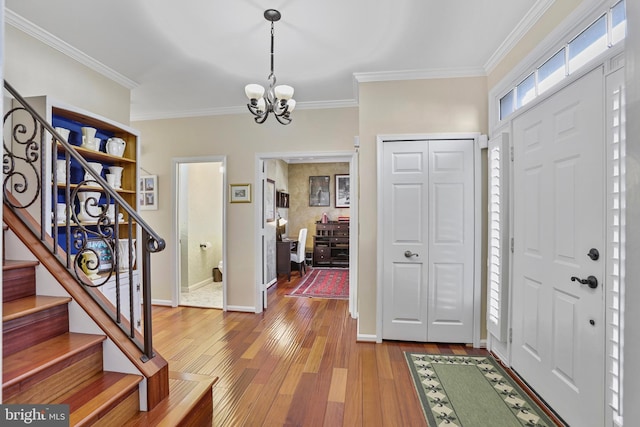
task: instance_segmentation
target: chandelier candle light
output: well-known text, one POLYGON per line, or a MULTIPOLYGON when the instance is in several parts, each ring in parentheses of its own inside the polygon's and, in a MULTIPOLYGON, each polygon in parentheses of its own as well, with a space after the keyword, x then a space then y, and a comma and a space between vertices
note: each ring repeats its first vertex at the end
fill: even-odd
POLYGON ((269 88, 265 96, 265 91, 264 87, 258 84, 248 84, 245 88, 245 92, 250 101, 247 105, 250 112, 255 116, 254 121, 261 124, 265 122, 270 112, 274 114, 279 123, 286 125, 291 122, 290 114, 295 107, 296 101, 292 98, 294 91, 293 87, 286 85, 281 85, 275 86, 276 82, 276 78, 274 72, 274 22, 280 20, 281 16, 280 12, 274 9, 269 9, 264 12, 264 18, 271 22, 271 52, 270 57, 271 71, 268 77, 269 83, 269 88))

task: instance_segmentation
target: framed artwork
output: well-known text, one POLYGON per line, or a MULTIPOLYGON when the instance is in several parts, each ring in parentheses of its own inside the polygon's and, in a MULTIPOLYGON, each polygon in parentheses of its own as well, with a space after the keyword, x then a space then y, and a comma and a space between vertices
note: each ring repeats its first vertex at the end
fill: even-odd
POLYGON ((350 207, 350 176, 347 174, 335 174, 335 208, 346 208, 350 207))
POLYGON ((330 206, 330 176, 309 176, 309 206, 330 206))
POLYGON ((251 203, 251 184, 230 184, 230 203, 251 203))
POLYGON ((265 183, 264 204, 264 217, 266 222, 270 222, 275 221, 275 207, 276 203, 275 194, 275 180, 267 179, 265 183))
POLYGON ((98 266, 98 272, 102 272, 111 270, 113 263, 113 251, 110 247, 107 242, 101 239, 87 239, 85 247, 94 251, 97 255, 99 261, 98 266))
POLYGON ((139 198, 138 202, 140 210, 158 210, 158 198, 157 175, 147 175, 145 176, 140 176, 139 181, 139 198))

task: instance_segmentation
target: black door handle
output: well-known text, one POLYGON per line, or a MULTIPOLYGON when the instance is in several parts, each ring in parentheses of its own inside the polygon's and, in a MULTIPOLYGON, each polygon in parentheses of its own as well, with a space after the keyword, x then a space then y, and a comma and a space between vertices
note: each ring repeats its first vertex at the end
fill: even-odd
POLYGON ((589 288, 593 289, 597 288, 598 284, 598 279, 594 276, 591 275, 586 278, 588 279, 581 279, 575 276, 571 276, 571 281, 577 281, 582 284, 587 286, 588 284, 589 288))

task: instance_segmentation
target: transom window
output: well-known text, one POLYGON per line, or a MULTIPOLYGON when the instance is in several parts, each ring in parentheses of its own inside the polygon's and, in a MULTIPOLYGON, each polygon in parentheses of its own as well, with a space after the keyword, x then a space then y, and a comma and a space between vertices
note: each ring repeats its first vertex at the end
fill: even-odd
POLYGON ((566 77, 575 72, 596 57, 625 38, 626 32, 626 23, 625 0, 621 0, 564 46, 500 99, 499 104, 500 121, 504 119, 511 114, 560 82, 566 77))

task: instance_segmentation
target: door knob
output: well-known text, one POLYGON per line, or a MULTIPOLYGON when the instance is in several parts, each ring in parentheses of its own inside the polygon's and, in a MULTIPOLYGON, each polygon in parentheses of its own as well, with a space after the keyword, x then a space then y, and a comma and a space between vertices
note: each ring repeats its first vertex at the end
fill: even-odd
POLYGON ((416 253, 412 253, 412 252, 408 250, 404 252, 404 256, 408 258, 410 258, 414 256, 417 257, 419 257, 420 256, 416 253))
POLYGON ((598 284, 598 279, 594 276, 591 275, 586 278, 588 279, 581 279, 575 276, 571 276, 571 281, 577 281, 582 284, 587 286, 588 284, 589 288, 593 289, 597 288, 598 284))

